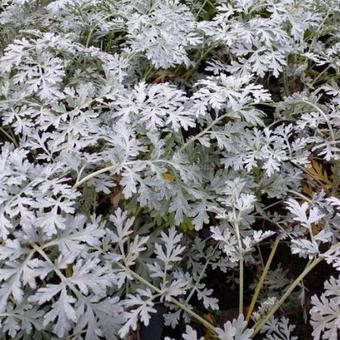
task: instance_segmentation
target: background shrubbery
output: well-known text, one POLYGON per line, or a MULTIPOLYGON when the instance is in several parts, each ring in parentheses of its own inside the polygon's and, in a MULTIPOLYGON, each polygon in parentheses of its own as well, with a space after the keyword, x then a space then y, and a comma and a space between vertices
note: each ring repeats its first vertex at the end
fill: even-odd
POLYGON ((159 339, 151 331, 162 333, 162 339, 263 339, 337 339, 340 328, 340 206, 339 191, 340 177, 339 0, 1 0, 0 5, 0 317, 0 339, 105 339, 128 338, 159 339))

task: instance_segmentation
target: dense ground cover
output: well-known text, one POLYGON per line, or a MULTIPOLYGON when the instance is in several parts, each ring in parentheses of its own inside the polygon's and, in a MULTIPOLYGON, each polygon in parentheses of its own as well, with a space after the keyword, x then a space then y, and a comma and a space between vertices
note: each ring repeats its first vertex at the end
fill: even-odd
POLYGON ((340 177, 339 0, 1 0, 0 8, 0 338, 7 339, 188 339, 337 339, 340 328, 340 177))

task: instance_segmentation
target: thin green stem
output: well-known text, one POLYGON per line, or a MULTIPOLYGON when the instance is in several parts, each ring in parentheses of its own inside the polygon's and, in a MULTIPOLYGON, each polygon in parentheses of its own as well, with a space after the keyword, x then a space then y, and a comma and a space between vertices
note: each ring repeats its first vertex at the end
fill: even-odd
POLYGON ((93 178, 103 173, 108 172, 118 167, 125 167, 129 165, 135 164, 139 162, 140 163, 150 164, 155 163, 162 163, 167 164, 175 168, 176 170, 176 164, 168 160, 157 159, 155 160, 150 160, 152 161, 146 160, 138 160, 126 162, 124 162, 118 165, 111 165, 98 170, 86 176, 80 180, 79 177, 81 173, 84 169, 82 168, 79 174, 75 184, 74 183, 73 188, 76 188, 80 186, 84 183, 93 178))
POLYGON ((255 306, 257 299, 262 288, 266 277, 275 254, 280 240, 282 235, 278 235, 275 240, 273 245, 269 256, 261 276, 256 287, 255 291, 250 304, 246 318, 247 321, 249 321, 255 306))
POLYGON ((207 0, 203 1, 203 2, 196 15, 196 18, 200 17, 199 16, 199 15, 204 8, 208 0, 207 0))
POLYGON ((0 126, 0 131, 13 143, 17 148, 18 146, 18 144, 14 137, 12 137, 9 133, 8 134, 6 130, 1 127, 0 126))
POLYGON ((211 255, 206 261, 203 267, 197 280, 196 281, 194 286, 188 296, 185 302, 186 304, 189 303, 189 302, 191 298, 195 292, 197 288, 198 285, 202 279, 207 269, 209 264, 210 264, 210 261, 213 256, 215 252, 218 247, 219 243, 218 242, 215 246, 211 255))
POLYGON ((275 313, 282 305, 295 289, 310 271, 323 260, 326 256, 330 254, 340 247, 340 242, 338 242, 325 253, 316 258, 312 261, 308 263, 304 270, 294 281, 289 287, 280 299, 266 315, 257 322, 254 326, 254 331, 253 336, 255 336, 263 327, 266 323, 275 313))
POLYGON ((280 200, 278 201, 277 201, 264 207, 263 209, 264 211, 269 209, 272 208, 272 207, 282 203, 283 201, 284 200, 280 200))
POLYGON ((179 148, 178 152, 181 152, 194 142, 200 138, 204 135, 214 126, 220 121, 227 117, 230 114, 224 114, 216 119, 203 130, 199 133, 193 137, 188 140, 181 148, 179 148))
POLYGON ((311 84, 311 86, 314 86, 321 77, 330 69, 331 65, 328 65, 324 70, 318 73, 318 74, 311 84))
POLYGON ((205 52, 201 54, 201 55, 195 63, 195 65, 188 71, 187 76, 187 77, 191 75, 195 71, 196 71, 202 61, 216 46, 213 45, 208 48, 207 48, 205 52))
POLYGON ((149 67, 144 74, 142 78, 142 80, 147 80, 147 79, 151 73, 154 67, 152 66, 154 65, 150 65, 149 67))
POLYGON ((236 216, 236 212, 234 207, 233 210, 233 214, 235 219, 234 228, 236 235, 238 244, 240 260, 239 267, 239 314, 243 314, 244 296, 243 297, 244 289, 244 253, 239 227, 239 216, 236 216))
POLYGON ((287 190, 287 192, 291 193, 301 198, 311 204, 313 203, 312 200, 311 200, 306 196, 300 193, 293 190, 287 190))
POLYGON ((244 286, 244 261, 243 254, 241 254, 240 258, 239 277, 239 314, 243 314, 244 296, 243 298, 244 286))
MULTIPOLYGON (((211 330, 216 335, 216 331, 214 326, 209 322, 197 314, 189 308, 174 298, 171 298, 170 302, 186 312, 188 314, 201 323, 208 329, 211 330)), ((120 268, 126 271, 134 278, 146 286, 155 291, 161 295, 165 294, 164 293, 163 291, 149 282, 129 268, 124 266, 121 264, 117 263, 120 268)))
POLYGON ((160 294, 163 294, 163 291, 146 280, 141 276, 129 268, 119 263, 116 263, 120 268, 129 273, 132 277, 140 282, 149 288, 155 291, 160 294))
POLYGON ((331 136, 332 139, 335 144, 336 142, 335 135, 333 129, 329 120, 327 116, 317 105, 313 103, 303 99, 301 102, 306 104, 312 107, 320 113, 324 118, 326 122, 330 132, 331 136))
POLYGON ((281 306, 285 301, 291 294, 302 280, 316 265, 322 261, 322 257, 320 257, 316 259, 308 266, 305 269, 296 279, 286 291, 284 294, 265 317, 261 319, 256 324, 255 323, 253 336, 257 334, 262 328, 266 323, 275 313, 281 306))
POLYGON ((209 322, 194 312, 189 308, 177 300, 173 298, 172 297, 170 301, 175 305, 183 310, 188 314, 198 321, 208 329, 214 334, 217 334, 215 327, 209 322))
POLYGON ((284 119, 280 119, 272 122, 272 123, 268 125, 268 128, 270 128, 274 126, 276 124, 282 122, 292 122, 295 120, 291 119, 285 118, 284 119))
POLYGON ((115 165, 111 165, 104 168, 98 170, 86 176, 80 180, 76 182, 73 186, 73 188, 76 188, 80 186, 87 181, 103 173, 108 172, 112 170, 117 166, 115 165))
POLYGON ((310 44, 309 43, 308 53, 310 53, 311 52, 314 45, 318 38, 320 37, 319 34, 329 16, 330 12, 328 10, 322 21, 316 30, 313 38, 310 44))
POLYGON ((95 29, 91 28, 87 37, 87 38, 85 46, 88 47, 89 47, 92 36, 94 30, 95 29))
POLYGON ((66 283, 67 285, 72 291, 76 296, 81 297, 84 299, 86 299, 86 297, 81 294, 76 288, 64 275, 54 264, 48 256, 41 247, 36 244, 32 244, 33 249, 43 257, 52 267, 54 271, 60 279, 61 281, 66 283))

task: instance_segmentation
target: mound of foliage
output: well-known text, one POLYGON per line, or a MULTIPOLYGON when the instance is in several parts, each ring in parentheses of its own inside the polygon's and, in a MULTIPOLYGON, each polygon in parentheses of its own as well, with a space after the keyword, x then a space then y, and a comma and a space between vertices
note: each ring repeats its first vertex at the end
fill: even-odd
POLYGON ((96 339, 139 338, 156 315, 164 321, 163 339, 285 339, 294 339, 304 330, 305 338, 337 340, 340 327, 340 201, 339 197, 340 171, 339 0, 0 0, 0 339, 96 339), (314 290, 308 286, 308 275, 321 267, 325 268, 319 278, 322 287, 314 290), (222 317, 226 310, 237 307, 233 317, 222 317), (300 271, 292 271, 285 258, 300 271), (289 318, 293 310, 302 316, 289 318))

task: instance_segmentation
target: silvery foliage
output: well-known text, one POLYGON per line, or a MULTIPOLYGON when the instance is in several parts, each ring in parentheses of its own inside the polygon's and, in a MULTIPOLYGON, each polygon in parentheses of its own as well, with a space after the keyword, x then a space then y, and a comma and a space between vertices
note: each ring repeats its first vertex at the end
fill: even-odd
MULTIPOLYGON (((244 330, 247 324, 244 320, 243 315, 239 315, 238 319, 234 319, 232 322, 228 321, 224 324, 223 328, 217 328, 217 335, 219 339, 224 340, 234 339, 245 340, 251 340, 252 330, 248 329, 244 330)), ((195 330, 190 326, 186 325, 185 333, 181 336, 183 340, 203 340, 205 337, 199 337, 196 330, 195 330)), ((170 340, 172 339, 166 336, 165 340, 170 340)))
POLYGON ((293 325, 289 324, 289 322, 288 318, 282 317, 279 319, 273 318, 269 320, 266 324, 263 329, 263 332, 267 332, 264 338, 266 340, 273 340, 277 339, 284 340, 297 340, 298 338, 297 336, 293 336, 292 334, 295 328, 295 325, 293 325))
POLYGON ((320 338, 322 334, 322 339, 333 339, 337 338, 339 327, 340 329, 339 315, 340 303, 339 276, 337 279, 333 277, 324 283, 325 291, 320 297, 314 295, 312 298, 312 302, 313 306, 310 311, 311 317, 311 323, 314 329, 313 333, 313 337, 320 338))
MULTIPOLYGON (((256 263, 255 246, 274 234, 281 233, 289 243, 293 254, 309 260, 322 256, 339 271, 340 267, 340 248, 326 251, 339 242, 340 200, 328 193, 316 192, 308 203, 291 193, 301 191, 304 179, 304 168, 314 155, 330 163, 339 160, 339 87, 333 80, 317 86, 306 69, 312 63, 336 71, 339 67, 338 0, 259 0, 214 1, 213 17, 205 16, 205 2, 193 0, 58 0, 54 1, 2 0, 0 7, 0 86, 1 134, 4 139, 0 155, 0 337, 23 338, 115 339, 125 336, 140 323, 148 325, 158 302, 167 306, 166 323, 174 327, 183 321, 189 324, 191 316, 177 304, 191 308, 193 295, 207 311, 219 308, 214 292, 204 283, 207 269, 231 271, 237 267, 242 254, 247 265, 256 263), (98 199, 120 191, 124 209, 97 210, 98 199), (180 228, 189 218, 196 232, 208 225, 213 242, 180 232, 180 228), (149 81, 149 74, 166 74, 168 70, 186 69, 188 76, 164 82, 149 81), (284 80, 286 92, 273 94, 259 80, 263 76, 284 80), (287 210, 274 212, 266 209, 263 197, 286 201, 287 210), (301 79, 302 92, 291 91, 287 77, 301 79), (255 216, 269 223, 260 230, 254 230, 255 216), (312 227, 316 222, 324 226, 317 234, 312 227), (185 137, 190 128, 197 136, 185 137), (271 115, 263 108, 275 106, 271 115)), ((311 321, 314 339, 336 339, 339 326, 339 279, 332 278, 325 283, 325 293, 312 298, 311 321)), ((241 316, 215 330, 221 339, 249 339, 252 333, 241 316)), ((267 339, 288 339, 293 329, 286 318, 272 320, 266 324, 267 339)), ((187 325, 183 339, 198 339, 197 331, 187 325)))

